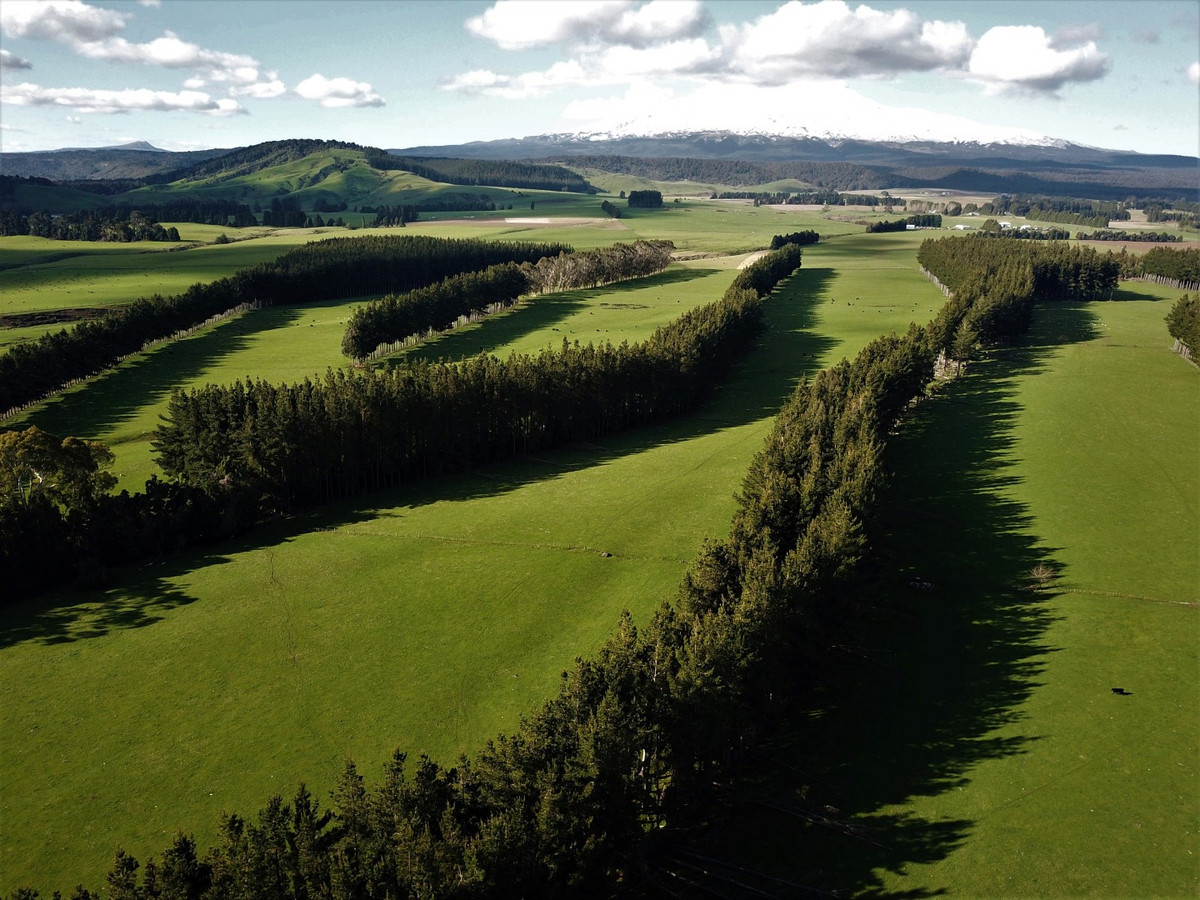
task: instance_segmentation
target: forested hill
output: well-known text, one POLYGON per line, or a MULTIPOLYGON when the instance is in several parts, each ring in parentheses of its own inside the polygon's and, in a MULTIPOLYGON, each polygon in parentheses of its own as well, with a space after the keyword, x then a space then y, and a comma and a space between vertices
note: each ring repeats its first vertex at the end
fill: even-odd
POLYGON ((250 175, 318 155, 337 155, 336 166, 343 170, 357 166, 383 171, 405 170, 432 181, 448 184, 594 193, 595 189, 575 172, 554 163, 440 158, 400 158, 382 150, 348 142, 311 139, 294 139, 262 143, 244 148, 196 153, 177 153, 119 148, 0 154, 3 171, 10 176, 45 178, 91 188, 113 179, 120 179, 122 191, 139 186, 223 180, 250 175))
POLYGON ((428 158, 403 157, 380 151, 369 150, 367 160, 373 168, 384 170, 403 170, 434 181, 458 185, 490 185, 503 187, 593 193, 599 192, 577 173, 563 166, 550 163, 523 162, 432 157, 428 158))
POLYGON ((363 150, 360 146, 349 142, 306 139, 294 139, 268 142, 224 152, 218 156, 182 167, 172 169, 146 179, 147 183, 167 183, 186 180, 197 180, 218 176, 233 177, 250 174, 275 166, 295 161, 314 154, 332 150, 363 150))
POLYGON ((731 185, 761 184, 780 178, 799 178, 819 186, 847 190, 866 190, 884 187, 933 187, 994 193, 1036 193, 1082 195, 1103 199, 1123 199, 1129 195, 1194 199, 1198 191, 1197 158, 1162 154, 1142 154, 1065 144, 1039 145, 982 144, 959 142, 888 142, 747 135, 722 132, 699 132, 666 135, 601 138, 593 136, 551 135, 449 146, 428 146, 389 151, 398 155, 537 160, 639 175, 655 180, 682 180, 731 185))

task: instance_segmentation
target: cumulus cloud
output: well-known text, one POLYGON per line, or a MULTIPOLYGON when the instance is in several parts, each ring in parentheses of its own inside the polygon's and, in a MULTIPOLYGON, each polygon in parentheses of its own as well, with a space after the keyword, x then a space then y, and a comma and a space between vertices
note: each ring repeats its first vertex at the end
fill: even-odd
POLYGON ((989 91, 995 93, 1011 91, 1046 94, 1054 94, 1067 83, 1091 81, 1101 77, 1108 71, 1109 61, 1092 40, 1067 48, 1056 48, 1054 40, 1039 26, 999 26, 990 29, 980 38, 971 55, 967 69, 969 77, 984 84, 989 91))
POLYGON ((29 61, 19 57, 7 50, 0 49, 0 68, 5 69, 31 69, 32 65, 29 61))
POLYGON ((558 43, 595 46, 617 43, 641 48, 659 42, 697 36, 708 27, 709 19, 699 0, 652 0, 639 6, 630 0, 500 0, 480 15, 468 20, 465 27, 474 34, 491 41, 506 49, 521 49, 558 43))
POLYGON ((107 113, 122 113, 134 111, 172 111, 179 110, 221 116, 244 114, 245 110, 234 100, 228 98, 214 99, 207 93, 195 91, 170 92, 145 89, 106 90, 83 88, 46 88, 30 83, 22 83, 14 86, 0 85, 0 99, 15 106, 54 107, 73 109, 82 112, 107 113))
POLYGON ((374 92, 370 84, 343 77, 328 79, 318 73, 296 85, 296 93, 303 98, 319 102, 324 107, 330 108, 349 107, 380 107, 385 105, 383 98, 374 92))
MULTIPOLYGON (((229 89, 229 94, 234 97, 249 97, 255 99, 273 99, 284 95, 287 91, 284 83, 277 78, 274 73, 270 73, 269 80, 259 81, 242 86, 234 86, 229 89)), ((190 86, 185 83, 185 87, 190 86)))
POLYGON ((1196 61, 1186 68, 1186 76, 1191 83, 1194 84, 1200 85, 1200 61, 1196 61))
POLYGON ((990 94, 1009 91, 1052 97, 1067 84, 1098 79, 1108 72, 1109 60, 1096 44, 1103 34, 1097 24, 1068 25, 1051 35, 1037 26, 1003 26, 990 29, 977 41, 962 21, 926 19, 905 8, 880 10, 864 4, 852 6, 843 0, 789 0, 770 12, 739 24, 727 24, 715 29, 697 2, 613 0, 558 2, 535 0, 500 0, 465 23, 468 30, 507 49, 518 50, 560 44, 567 48, 565 58, 547 68, 515 74, 485 69, 468 71, 440 84, 442 89, 507 99, 538 97, 568 86, 640 85, 651 80, 667 86, 686 80, 694 88, 717 85, 744 85, 765 89, 810 82, 893 77, 912 72, 938 72, 979 82, 990 94))
MULTIPOLYGON (((91 6, 78 0, 6 0, 0 7, 0 29, 9 37, 54 41, 68 45, 79 55, 89 59, 194 70, 184 87, 190 90, 197 90, 213 83, 227 83, 243 87, 256 84, 263 79, 259 62, 250 56, 203 48, 167 30, 161 37, 144 43, 132 43, 122 36, 129 14, 91 6)), ((267 73, 265 81, 274 81, 274 73, 267 73)))
POLYGON ((825 77, 832 78, 869 77, 960 66, 968 59, 973 44, 963 22, 924 21, 908 10, 880 11, 864 5, 852 9, 842 0, 826 0, 812 5, 794 0, 740 28, 728 27, 722 30, 722 40, 729 49, 731 67, 759 83, 780 85, 799 78, 825 77))
POLYGON ((124 30, 127 14, 91 6, 78 0, 6 0, 0 7, 0 28, 8 37, 41 40, 53 40, 74 44, 101 41, 124 30))
POLYGON ((625 46, 609 47, 598 53, 584 54, 579 58, 556 63, 544 70, 510 76, 487 70, 472 70, 441 83, 440 87, 445 90, 510 99, 520 99, 544 96, 559 88, 571 86, 614 85, 645 78, 699 75, 712 71, 721 64, 721 53, 701 39, 670 42, 651 49, 642 49, 625 46))
POLYGON ((586 83, 589 77, 580 63, 572 60, 555 64, 545 71, 526 73, 514 76, 500 74, 487 70, 471 70, 441 84, 442 89, 463 93, 511 99, 522 99, 544 96, 556 88, 586 83))

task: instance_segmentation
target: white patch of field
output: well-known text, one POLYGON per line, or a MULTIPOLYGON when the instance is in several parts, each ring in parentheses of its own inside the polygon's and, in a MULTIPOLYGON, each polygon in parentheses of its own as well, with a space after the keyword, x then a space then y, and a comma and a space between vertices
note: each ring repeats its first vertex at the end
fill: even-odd
POLYGON ((738 266, 739 270, 744 269, 759 259, 766 255, 769 251, 758 251, 748 255, 745 259, 740 262, 738 266))

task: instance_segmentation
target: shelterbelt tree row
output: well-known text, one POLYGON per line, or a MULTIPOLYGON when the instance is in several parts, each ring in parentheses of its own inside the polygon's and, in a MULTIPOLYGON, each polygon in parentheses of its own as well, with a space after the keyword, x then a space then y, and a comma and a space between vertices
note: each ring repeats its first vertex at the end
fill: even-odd
POLYGON ((59 442, 34 429, 10 433, 8 451, 0 462, 0 573, 18 591, 28 592, 74 579, 94 583, 114 567, 238 533, 270 516, 546 448, 599 437, 680 414, 702 401, 738 357, 751 349, 760 323, 762 298, 801 265, 801 248, 790 244, 739 273, 723 298, 688 312, 639 344, 571 346, 506 360, 482 356, 459 363, 408 362, 376 372, 333 370, 323 378, 285 386, 256 381, 175 393, 155 442, 167 480, 151 479, 142 493, 110 495, 106 478, 107 450, 93 443, 66 460, 59 442), (70 479, 72 501, 48 487, 70 479), (32 473, 70 472, 48 482, 32 473))

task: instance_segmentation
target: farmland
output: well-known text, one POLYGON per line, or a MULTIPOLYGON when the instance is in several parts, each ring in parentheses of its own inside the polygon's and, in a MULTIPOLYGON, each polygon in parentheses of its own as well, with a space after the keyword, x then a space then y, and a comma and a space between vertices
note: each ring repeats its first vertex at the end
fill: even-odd
MULTIPOLYGON (((643 622, 660 598, 670 596, 704 539, 725 533, 742 476, 793 384, 886 332, 931 319, 944 298, 915 269, 916 234, 861 235, 861 226, 802 211, 698 200, 595 222, 596 200, 576 200, 547 206, 547 225, 458 219, 409 226, 428 234, 567 241, 580 249, 638 237, 671 239, 685 260, 649 280, 537 299, 413 351, 430 357, 529 352, 567 340, 638 341, 682 311, 719 296, 744 258, 778 233, 816 227, 823 242, 805 250, 804 268, 765 304, 769 332, 709 405, 683 420, 275 523, 236 542, 139 570, 100 592, 57 594, 4 608, 0 726, 17 740, 0 757, 0 886, 99 884, 117 843, 144 860, 183 828, 210 842, 221 810, 248 812, 305 779, 322 798, 348 756, 372 777, 395 746, 448 761, 508 728, 555 688, 558 672, 602 643, 623 608, 643 622)), ((1023 344, 996 352, 917 409, 894 450, 895 513, 877 551, 901 620, 894 631, 866 636, 890 658, 886 670, 854 670, 825 746, 806 747, 797 767, 835 786, 825 801, 898 836, 914 821, 943 836, 900 859, 873 859, 843 848, 829 887, 993 893, 1119 894, 1151 882, 1159 894, 1185 893, 1195 872, 1196 752, 1185 718, 1196 707, 1197 455, 1196 370, 1167 352, 1162 319, 1171 292, 1127 284, 1125 302, 1046 311, 1023 344), (883 718, 854 716, 896 670, 909 674, 883 718), (1073 857, 1032 849, 1039 827, 1065 806, 1058 828, 1073 857), (1046 590, 1013 592, 1042 559, 1055 571, 1046 590), (934 662, 946 646, 965 686, 954 690, 934 662), (920 759, 918 749, 934 741, 956 748, 945 760, 920 759), (904 586, 913 575, 936 580, 937 590, 913 595, 904 586), (1106 866, 1090 855, 1115 844, 1123 852, 1106 866), (1153 404, 1112 403, 1122 392, 1157 398, 1153 404), (897 770, 885 761, 893 749, 916 761, 897 770), (1106 785, 1126 776, 1131 792, 1111 797, 1106 785), (989 708, 966 688, 980 683, 989 708), (1135 764, 1125 751, 1149 747, 1135 764)), ((250 375, 290 382, 344 364, 337 344, 352 302, 257 310, 130 361, 6 425, 34 424, 111 443, 123 486, 134 489, 154 470, 148 441, 170 389, 250 375)), ((298 232, 170 253, 131 246, 48 262, 59 249, 3 241, 5 313, 125 302, 142 292, 169 292, 271 258, 308 236, 298 232)), ((781 858, 798 858, 782 840, 824 841, 754 819, 749 827, 771 827, 781 858)), ((800 786, 777 782, 780 797, 800 786)))

